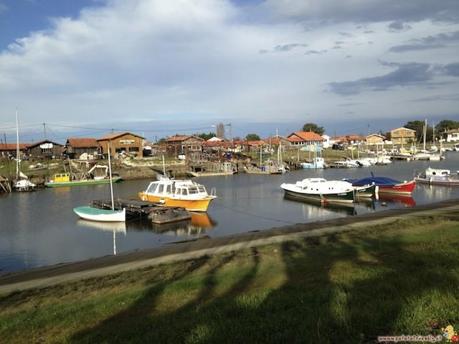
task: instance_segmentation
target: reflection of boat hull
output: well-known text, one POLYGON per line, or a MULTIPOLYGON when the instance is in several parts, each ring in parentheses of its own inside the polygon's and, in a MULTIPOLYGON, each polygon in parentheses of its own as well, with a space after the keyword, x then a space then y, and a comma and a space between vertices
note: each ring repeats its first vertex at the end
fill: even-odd
POLYGON ((216 197, 211 196, 201 199, 195 200, 175 199, 177 198, 163 197, 157 196, 145 193, 146 192, 140 192, 138 197, 142 200, 154 203, 159 203, 168 207, 181 207, 186 209, 189 211, 206 212, 211 202, 216 197))
POLYGON ((380 201, 393 202, 401 203, 408 207, 412 207, 416 206, 416 202, 412 196, 408 195, 404 195, 398 194, 400 195, 394 194, 382 194, 378 197, 380 201))
MULTIPOLYGON (((45 186, 50 188, 57 187, 64 187, 79 186, 94 185, 105 184, 109 184, 111 180, 107 179, 89 179, 87 180, 79 180, 64 182, 49 182, 45 183, 45 186)), ((120 177, 113 177, 113 182, 115 183, 120 181, 123 179, 120 177)))
POLYGON ((352 190, 346 192, 330 194, 315 194, 295 192, 296 191, 285 189, 284 187, 285 196, 289 198, 303 201, 316 202, 324 204, 328 203, 351 204, 354 202, 354 191, 352 190))
POLYGON ((106 222, 124 222, 126 218, 126 213, 125 209, 118 211, 108 210, 104 209, 100 209, 87 206, 78 207, 73 209, 73 210, 80 218, 91 221, 106 222))
POLYGON ((348 215, 355 215, 356 213, 354 206, 354 203, 344 202, 346 203, 333 203, 321 202, 315 199, 311 200, 303 198, 298 198, 287 193, 285 193, 284 197, 286 200, 290 200, 296 202, 300 202, 304 204, 308 204, 308 205, 325 209, 340 213, 344 213, 348 215))

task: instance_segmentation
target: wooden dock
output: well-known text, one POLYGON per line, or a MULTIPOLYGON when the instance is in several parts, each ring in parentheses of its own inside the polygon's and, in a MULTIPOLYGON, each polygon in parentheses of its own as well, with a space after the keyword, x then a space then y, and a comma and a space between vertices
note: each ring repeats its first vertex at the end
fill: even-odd
MULTIPOLYGON (((167 207, 149 202, 137 200, 127 200, 119 199, 114 202, 115 210, 119 210, 126 209, 126 214, 128 218, 139 218, 146 217, 151 220, 152 223, 157 224, 163 224, 182 221, 191 220, 191 214, 186 209, 178 207, 167 207)), ((90 204, 94 207, 102 209, 111 209, 111 200, 93 200, 90 204)))

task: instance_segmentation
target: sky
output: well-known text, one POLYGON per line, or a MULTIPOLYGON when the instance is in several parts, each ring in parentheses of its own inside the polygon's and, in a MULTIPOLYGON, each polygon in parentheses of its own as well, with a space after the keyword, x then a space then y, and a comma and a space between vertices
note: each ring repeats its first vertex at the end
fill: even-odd
POLYGON ((263 136, 274 132, 277 127, 282 134, 299 129, 305 122, 313 122, 325 127, 329 134, 364 133, 400 126, 410 120, 428 118, 430 122, 446 119, 459 119, 459 1, 455 0, 245 0, 0 0, 0 133, 11 135, 15 125, 15 110, 19 113, 21 130, 31 139, 39 139, 47 128, 46 135, 62 138, 71 133, 80 136, 97 135, 110 128, 143 130, 148 138, 168 135, 178 132, 212 131, 215 123, 232 124, 233 136, 259 131, 263 136))

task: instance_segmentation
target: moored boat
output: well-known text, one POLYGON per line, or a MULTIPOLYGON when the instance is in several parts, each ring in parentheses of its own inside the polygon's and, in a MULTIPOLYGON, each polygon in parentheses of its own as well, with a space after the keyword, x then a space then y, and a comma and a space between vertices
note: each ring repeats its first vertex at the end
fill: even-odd
POLYGON ((444 186, 459 186, 459 174, 451 174, 451 171, 447 169, 435 169, 428 167, 426 171, 418 175, 415 179, 416 182, 423 184, 435 185, 444 186))
POLYGON ((391 178, 385 177, 376 177, 373 176, 355 180, 349 180, 353 186, 357 186, 374 185, 378 187, 378 193, 410 194, 412 193, 414 189, 416 184, 415 180, 407 181, 399 181, 391 178))
POLYGON ((217 196, 208 193, 205 187, 202 185, 190 180, 175 180, 167 178, 159 178, 161 179, 150 183, 145 191, 139 193, 139 198, 144 201, 163 204, 163 205, 171 207, 182 207, 190 211, 206 212, 210 204, 217 196))
POLYGON ((307 201, 313 201, 323 203, 353 203, 358 192, 364 193, 367 190, 363 187, 358 190, 348 182, 339 180, 331 181, 321 178, 306 178, 293 184, 289 183, 284 183, 280 186, 284 191, 286 196, 292 198, 307 201))
POLYGON ((126 213, 125 209, 121 210, 101 209, 93 207, 87 206, 80 206, 82 207, 77 207, 72 210, 81 218, 89 221, 104 222, 124 222, 126 217, 126 213))

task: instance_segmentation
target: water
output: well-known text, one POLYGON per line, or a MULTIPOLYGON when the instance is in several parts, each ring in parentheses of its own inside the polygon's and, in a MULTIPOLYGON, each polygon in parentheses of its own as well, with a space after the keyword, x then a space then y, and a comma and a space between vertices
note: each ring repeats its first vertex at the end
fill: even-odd
MULTIPOLYGON (((392 177, 401 180, 410 180, 416 171, 420 172, 429 166, 436 168, 447 168, 455 171, 459 169, 459 153, 449 153, 446 160, 439 162, 395 162, 391 165, 357 169, 302 170, 282 175, 249 175, 243 174, 225 177, 213 177, 197 179, 210 190, 213 186, 217 189, 218 199, 211 204, 208 215, 202 214, 191 222, 153 227, 148 221, 136 221, 123 224, 107 224, 93 223, 80 220, 71 212, 74 207, 87 204, 94 199, 109 199, 109 189, 107 185, 82 187, 47 189, 32 193, 16 193, 0 196, 0 272, 16 271, 34 267, 79 260, 146 248, 156 247, 176 241, 181 241, 203 236, 215 237, 255 230, 262 230, 289 224, 322 220, 395 208, 429 203, 459 197, 459 188, 417 186, 412 199, 379 201, 374 203, 358 204, 353 208, 327 208, 285 199, 279 185, 284 182, 293 182, 308 177, 323 177, 329 179, 353 178, 367 176, 373 171, 377 175, 392 177)), ((116 196, 121 198, 136 197, 137 192, 146 188, 149 180, 122 182, 114 186, 116 196)))

